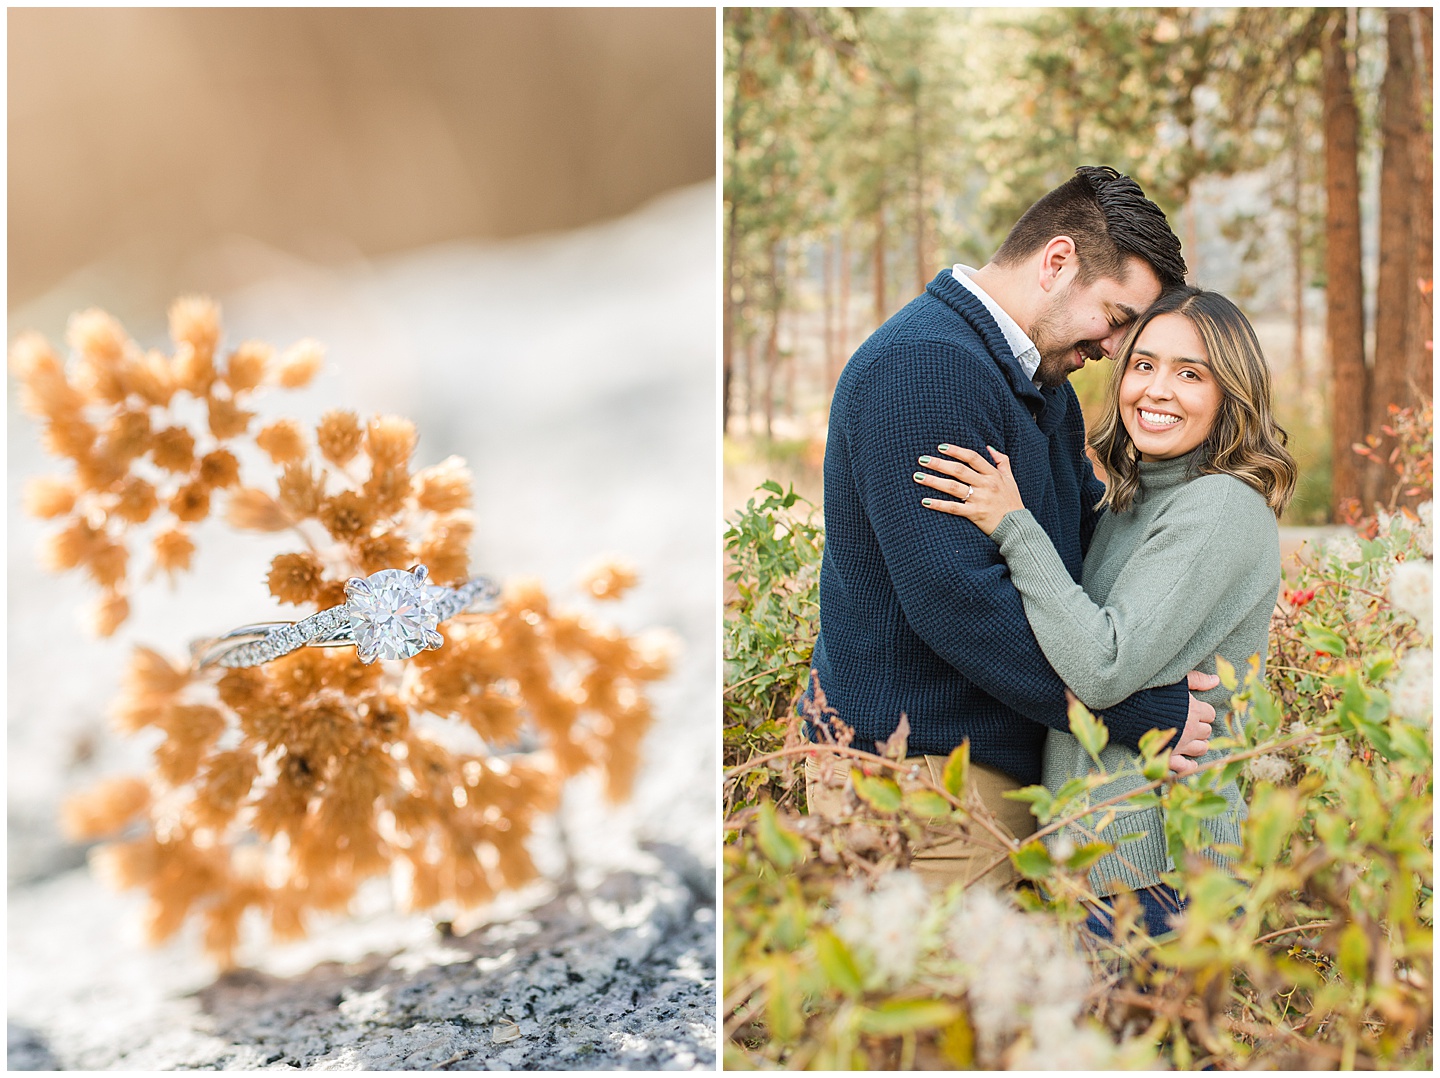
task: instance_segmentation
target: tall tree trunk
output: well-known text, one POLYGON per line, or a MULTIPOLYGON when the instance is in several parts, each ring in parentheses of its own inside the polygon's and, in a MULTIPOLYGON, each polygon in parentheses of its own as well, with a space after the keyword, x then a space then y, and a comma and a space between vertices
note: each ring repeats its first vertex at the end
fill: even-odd
POLYGON ((1365 366, 1358 165, 1358 121, 1347 50, 1347 11, 1342 8, 1330 10, 1322 43, 1322 97, 1325 152, 1327 342, 1331 373, 1332 514, 1348 499, 1358 500, 1362 495, 1360 461, 1351 447, 1363 439, 1366 410, 1367 371, 1365 366))
POLYGON ((830 362, 829 381, 831 390, 837 382, 842 367, 849 354, 849 320, 851 293, 851 251, 850 246, 851 224, 848 217, 840 232, 839 278, 839 314, 837 332, 837 349, 830 362))
POLYGON ((881 325, 887 318, 886 287, 886 242, 885 201, 882 193, 878 201, 874 216, 875 220, 875 231, 872 268, 875 324, 881 325))
POLYGON ((742 146, 740 127, 740 103, 748 35, 741 35, 736 58, 734 88, 727 124, 730 137, 729 150, 729 166, 726 233, 723 279, 722 373, 722 434, 728 431, 731 411, 732 364, 736 317, 734 291, 736 248, 739 232, 737 222, 737 192, 739 154, 742 146))
POLYGON ((779 357, 778 341, 781 306, 781 288, 779 258, 781 240, 776 239, 771 242, 769 248, 770 290, 770 322, 764 358, 763 409, 765 437, 769 442, 773 437, 773 426, 775 395, 774 383, 779 357))
POLYGON ((926 245, 926 229, 924 191, 924 161, 919 91, 917 87, 912 112, 912 130, 914 145, 914 204, 913 208, 915 239, 917 294, 923 293, 929 278, 928 267, 929 263, 926 245))
POLYGON ((1296 105, 1292 102, 1290 110, 1290 139, 1292 152, 1291 171, 1291 224, 1293 331, 1294 335, 1293 358, 1294 368, 1302 384, 1306 384, 1304 291, 1306 274, 1304 262, 1305 244, 1303 204, 1303 169, 1305 157, 1301 126, 1298 118, 1296 105))
MULTIPOLYGON (((1390 8, 1387 14, 1387 60, 1382 86, 1382 158, 1380 176, 1379 237, 1379 262, 1376 292, 1375 353, 1371 373, 1367 434, 1379 438, 1381 426, 1388 422, 1390 406, 1406 407, 1412 400, 1409 378, 1413 360, 1408 351, 1412 313, 1418 294, 1414 276, 1415 257, 1411 215, 1415 177, 1412 144, 1415 132, 1414 103, 1414 59, 1408 12, 1390 8)), ((1389 469, 1372 462, 1366 469, 1365 502, 1367 506, 1385 497, 1389 469)))
POLYGON ((1433 8, 1412 9, 1417 70, 1414 85, 1413 115, 1415 134, 1412 146, 1416 177, 1412 189, 1412 230, 1414 238, 1414 263, 1412 287, 1416 289, 1407 352, 1414 365, 1413 387, 1418 397, 1429 400, 1433 394, 1433 311, 1430 295, 1421 293, 1418 284, 1421 280, 1433 283, 1433 35, 1433 8))
POLYGON ((742 417, 744 422, 744 432, 747 436, 752 433, 752 419, 755 408, 755 391, 757 361, 755 351, 756 339, 753 334, 746 337, 741 354, 744 365, 743 379, 744 393, 743 401, 744 409, 742 417))
POLYGON ((833 234, 827 232, 822 249, 822 289, 823 299, 822 308, 823 328, 822 361, 820 365, 821 370, 828 374, 836 348, 834 338, 834 316, 835 238, 833 234))

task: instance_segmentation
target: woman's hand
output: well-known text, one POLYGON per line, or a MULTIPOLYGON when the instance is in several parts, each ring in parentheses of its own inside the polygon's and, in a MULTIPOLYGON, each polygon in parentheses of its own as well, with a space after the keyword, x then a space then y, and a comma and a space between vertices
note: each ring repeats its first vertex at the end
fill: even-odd
POLYGON ((927 508, 963 517, 974 522, 988 537, 1008 512, 1024 508, 1007 456, 989 446, 985 447, 994 461, 993 465, 980 454, 968 449, 942 444, 938 450, 954 460, 925 456, 918 458, 921 465, 951 478, 943 478, 922 472, 913 473, 915 482, 958 499, 924 498, 921 503, 927 508))

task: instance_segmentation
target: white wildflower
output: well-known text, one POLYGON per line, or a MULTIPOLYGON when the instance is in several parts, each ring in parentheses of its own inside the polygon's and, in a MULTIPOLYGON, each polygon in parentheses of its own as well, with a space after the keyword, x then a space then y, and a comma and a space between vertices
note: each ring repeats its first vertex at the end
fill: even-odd
POLYGON ((1068 831, 1061 831, 1049 844, 1049 849, 1051 856, 1054 861, 1062 863, 1069 860, 1074 854, 1076 850, 1075 842, 1068 831))
POLYGON ((1389 597, 1394 606, 1414 618, 1422 632, 1429 637, 1431 632, 1433 611, 1433 563, 1429 561, 1415 560, 1402 563, 1396 567, 1389 583, 1389 597))
POLYGON ((1396 673, 1389 686, 1392 712, 1417 725, 1428 724, 1432 718, 1434 683, 1433 652, 1427 648, 1416 648, 1406 652, 1400 662, 1396 673))
POLYGON ((1333 536, 1321 541, 1318 548, 1322 554, 1347 566, 1352 563, 1360 561, 1362 554, 1358 540, 1352 532, 1347 531, 1341 534, 1333 536))
POLYGON ((1034 1029, 1033 1041, 1006 1059, 1006 1070, 1072 1070, 1109 1071, 1117 1069, 1117 1047, 1111 1038, 1091 1024, 1060 1023, 1034 1029))
POLYGON ((930 896, 919 876, 904 870, 887 874, 871 891, 858 881, 853 881, 835 891, 834 931, 885 984, 903 986, 913 978, 928 933, 926 927, 931 911, 930 896))
POLYGON ((1288 780, 1291 774, 1292 766, 1283 756, 1276 754, 1263 754, 1248 759, 1245 764, 1245 773, 1254 781, 1279 785, 1288 780))
POLYGON ((1342 737, 1337 740, 1333 752, 1333 756, 1339 768, 1343 768, 1347 766, 1352 757, 1352 750, 1348 741, 1342 737))
POLYGON ((1079 1015, 1090 980, 1088 967, 1053 923, 1020 910, 1009 900, 984 888, 970 889, 948 924, 947 934, 953 955, 968 975, 967 999, 981 1057, 992 1057, 1024 1030, 1041 1030, 1049 1026, 1072 1026, 1079 1015))
POLYGON ((1433 557, 1432 536, 1432 522, 1433 510, 1431 501, 1426 501, 1416 508, 1419 522, 1415 529, 1415 535, 1416 541, 1423 555, 1428 558, 1433 557))

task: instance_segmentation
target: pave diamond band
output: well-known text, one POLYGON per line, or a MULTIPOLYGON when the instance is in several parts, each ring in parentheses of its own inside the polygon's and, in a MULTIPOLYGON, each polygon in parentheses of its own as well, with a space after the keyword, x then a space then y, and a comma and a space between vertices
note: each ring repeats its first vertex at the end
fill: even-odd
POLYGON ((409 570, 383 570, 364 578, 351 578, 346 585, 347 603, 315 613, 297 622, 281 621, 245 625, 222 635, 191 643, 192 660, 198 670, 214 665, 231 668, 257 666, 304 647, 356 646, 358 657, 367 665, 379 658, 403 659, 443 644, 438 624, 478 603, 492 601, 499 590, 489 578, 477 577, 456 588, 429 584, 427 567, 418 565, 409 570))

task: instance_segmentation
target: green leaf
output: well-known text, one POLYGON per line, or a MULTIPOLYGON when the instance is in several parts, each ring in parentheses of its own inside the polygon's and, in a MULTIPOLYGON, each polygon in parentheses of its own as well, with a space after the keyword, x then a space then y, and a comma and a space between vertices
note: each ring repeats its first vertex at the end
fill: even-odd
POLYGON ((1093 842, 1081 846, 1066 860, 1065 865, 1068 869, 1075 871, 1086 871, 1105 855, 1111 852, 1113 848, 1109 843, 1101 842, 1093 842))
POLYGON ((1387 726, 1390 743, 1394 753, 1386 753, 1387 756, 1398 756, 1421 763, 1428 762, 1433 758, 1432 746, 1421 730, 1402 721, 1393 721, 1387 726))
POLYGON ((891 779, 881 776, 866 776, 856 768, 851 770, 851 780, 858 796, 873 808, 882 813, 893 814, 900 809, 902 802, 902 795, 899 785, 891 779))
POLYGON ((1225 814, 1229 808, 1229 804, 1223 796, 1206 790, 1187 808, 1192 814, 1200 818, 1213 818, 1225 814))
POLYGON ((1302 635, 1307 644, 1316 651, 1322 651, 1333 657, 1343 657, 1346 653, 1346 644, 1344 639, 1332 630, 1312 621, 1305 621, 1300 626, 1302 635))
POLYGON ((943 1027, 954 1021, 960 1013, 956 1006, 936 1000, 889 1000, 876 1007, 861 1011, 858 1027, 864 1032, 879 1036, 897 1036, 919 1030, 943 1027))
POLYGON ((1022 802, 1029 802, 1032 806, 1032 813, 1038 821, 1048 821, 1054 802, 1054 798, 1045 786, 1033 785, 1012 791, 1006 791, 1002 796, 1007 799, 1022 802))
POLYGON ((1238 681, 1234 667, 1224 656, 1216 654, 1216 672, 1219 677, 1221 685, 1232 692, 1238 687, 1238 681))
POLYGON ((1039 839, 1028 843, 1010 855, 1012 863, 1018 872, 1027 879, 1036 880, 1044 879, 1053 873, 1055 866, 1045 845, 1039 839))
POLYGON ((968 782, 970 758, 970 748, 968 738, 960 744, 949 756, 942 774, 943 786, 955 798, 963 798, 968 782))
POLYGON ((1298 811, 1294 796, 1289 790, 1267 785, 1256 786, 1245 827, 1253 863, 1262 866, 1269 866, 1278 860, 1288 837, 1298 821, 1298 811))
POLYGON ((1108 742, 1108 731, 1103 722, 1094 716, 1078 698, 1071 697, 1067 710, 1070 731, 1095 762, 1099 765, 1099 755, 1108 742))
POLYGON ((783 871, 790 869, 795 863, 803 859, 808 851, 808 846, 804 839, 784 827, 777 818, 772 804, 767 801, 759 804, 757 816, 756 840, 764 856, 783 871))
POLYGON ((1351 984, 1359 985, 1364 983, 1367 972, 1369 953, 1369 940, 1362 926, 1352 921, 1343 931, 1340 938, 1337 955, 1339 969, 1343 977, 1351 984))
POLYGON ((860 996, 864 990, 863 980, 859 967, 847 945, 833 931, 826 929, 817 934, 814 941, 819 965, 831 984, 849 996, 860 996))
POLYGON ((932 790, 921 788, 906 792, 904 797, 905 807, 918 816, 931 817, 948 816, 952 810, 952 806, 944 797, 932 790))

